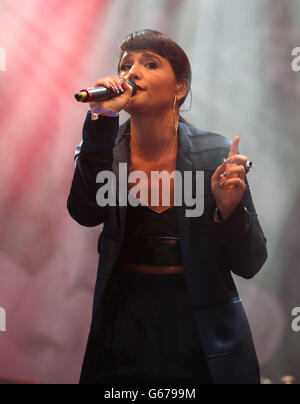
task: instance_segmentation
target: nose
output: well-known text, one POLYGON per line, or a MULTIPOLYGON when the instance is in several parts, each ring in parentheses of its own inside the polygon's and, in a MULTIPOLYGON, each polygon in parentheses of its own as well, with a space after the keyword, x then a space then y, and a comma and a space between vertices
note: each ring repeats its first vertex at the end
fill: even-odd
POLYGON ((128 74, 128 79, 133 81, 135 80, 139 80, 141 77, 141 72, 139 70, 138 66, 135 64, 133 64, 128 74))

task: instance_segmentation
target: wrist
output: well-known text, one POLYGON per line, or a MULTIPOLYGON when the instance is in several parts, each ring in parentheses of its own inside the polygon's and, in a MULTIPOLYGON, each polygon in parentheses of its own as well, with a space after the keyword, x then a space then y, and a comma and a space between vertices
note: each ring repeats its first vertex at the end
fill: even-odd
POLYGON ((223 221, 224 220, 223 216, 220 211, 218 207, 217 207, 214 213, 214 214, 213 218, 214 222, 219 223, 223 221))
POLYGON ((220 221, 228 219, 232 214, 234 210, 235 209, 229 209, 231 210, 221 208, 218 206, 217 205, 216 214, 219 214, 217 215, 223 219, 221 220, 220 221))
POLYGON ((97 108, 91 108, 90 112, 95 115, 102 116, 112 117, 116 117, 119 116, 119 112, 111 109, 103 108, 95 107, 97 108))

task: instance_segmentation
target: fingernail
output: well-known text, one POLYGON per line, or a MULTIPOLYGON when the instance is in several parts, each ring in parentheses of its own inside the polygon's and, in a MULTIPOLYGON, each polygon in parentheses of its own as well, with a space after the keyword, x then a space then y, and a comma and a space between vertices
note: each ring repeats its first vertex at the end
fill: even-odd
POLYGON ((230 158, 225 159, 225 157, 223 161, 225 163, 231 163, 232 161, 232 159, 230 158))
POLYGON ((225 185, 225 182, 220 182, 219 185, 221 187, 225 185))
POLYGON ((228 177, 227 176, 228 174, 226 172, 222 174, 221 173, 220 178, 228 177))
POLYGON ((116 85, 114 84, 113 86, 115 90, 119 95, 120 91, 116 85))

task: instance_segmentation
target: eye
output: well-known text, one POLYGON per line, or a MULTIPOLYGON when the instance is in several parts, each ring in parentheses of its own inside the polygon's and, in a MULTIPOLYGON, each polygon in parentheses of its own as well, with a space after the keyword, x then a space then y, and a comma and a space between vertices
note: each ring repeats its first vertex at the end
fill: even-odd
POLYGON ((126 71, 131 69, 131 65, 127 64, 125 64, 121 66, 120 69, 122 71, 126 71))
POLYGON ((154 62, 148 62, 145 66, 150 68, 151 69, 156 69, 158 67, 156 63, 154 62))

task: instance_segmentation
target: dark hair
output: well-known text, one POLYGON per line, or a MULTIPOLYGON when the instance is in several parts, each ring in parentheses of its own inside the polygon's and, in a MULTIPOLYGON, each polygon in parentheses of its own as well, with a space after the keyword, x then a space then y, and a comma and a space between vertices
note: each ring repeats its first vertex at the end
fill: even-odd
MULTIPOLYGON (((187 94, 180 102, 179 107, 184 103, 191 89, 192 74, 189 60, 183 49, 176 43, 160 32, 148 29, 131 33, 120 45, 121 50, 118 67, 118 72, 120 72, 120 64, 125 52, 145 50, 150 50, 167 59, 170 63, 175 75, 177 82, 181 82, 186 81, 188 88, 187 94)), ((184 119, 180 117, 180 120, 184 121, 184 119)))

